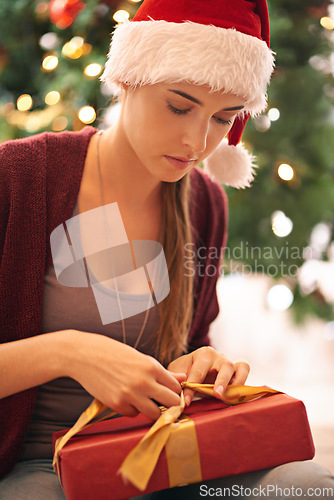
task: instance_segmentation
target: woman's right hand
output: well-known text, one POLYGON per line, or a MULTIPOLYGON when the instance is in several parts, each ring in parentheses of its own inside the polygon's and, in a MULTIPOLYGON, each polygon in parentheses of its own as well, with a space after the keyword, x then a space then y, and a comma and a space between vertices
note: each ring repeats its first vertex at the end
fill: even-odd
POLYGON ((127 345, 102 335, 72 330, 68 330, 63 337, 69 348, 64 351, 64 368, 66 375, 76 380, 93 396, 104 404, 120 414, 128 416, 135 416, 139 411, 152 420, 154 420, 160 416, 160 410, 158 406, 153 400, 166 407, 180 404, 181 382, 185 380, 186 376, 182 374, 173 374, 165 369, 155 358, 144 354, 127 345))

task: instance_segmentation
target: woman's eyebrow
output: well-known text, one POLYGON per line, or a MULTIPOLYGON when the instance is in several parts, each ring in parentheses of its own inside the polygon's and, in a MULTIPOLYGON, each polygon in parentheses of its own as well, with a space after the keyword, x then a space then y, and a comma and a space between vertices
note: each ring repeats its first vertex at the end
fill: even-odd
MULTIPOLYGON (((172 92, 181 96, 193 102, 202 106, 203 106, 203 103, 196 98, 182 91, 170 89, 167 90, 170 92, 172 92)), ((245 107, 242 105, 238 106, 236 106, 222 109, 221 111, 235 111, 243 109, 245 107)))

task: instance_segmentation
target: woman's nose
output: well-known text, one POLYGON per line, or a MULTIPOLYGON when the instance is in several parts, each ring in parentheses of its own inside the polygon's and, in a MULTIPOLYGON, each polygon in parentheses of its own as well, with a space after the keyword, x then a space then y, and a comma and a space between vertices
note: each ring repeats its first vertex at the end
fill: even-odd
POLYGON ((199 123, 194 121, 192 122, 194 123, 188 124, 187 128, 184 134, 183 143, 190 148, 192 152, 196 155, 205 151, 206 147, 209 128, 209 124, 206 122, 199 123))

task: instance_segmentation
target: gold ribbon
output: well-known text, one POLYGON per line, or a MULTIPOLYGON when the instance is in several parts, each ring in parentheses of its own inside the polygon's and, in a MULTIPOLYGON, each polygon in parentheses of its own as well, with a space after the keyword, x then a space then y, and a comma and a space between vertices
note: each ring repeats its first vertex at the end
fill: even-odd
MULTIPOLYGON (((183 392, 181 392, 181 404, 167 409, 163 408, 161 415, 138 444, 128 455, 123 462, 118 472, 120 473, 125 480, 128 480, 141 491, 145 490, 161 453, 169 438, 173 429, 173 426, 182 413, 185 407, 183 392)), ((90 406, 83 412, 73 427, 62 437, 56 441, 53 464, 55 470, 60 478, 58 459, 59 453, 71 437, 90 425, 90 422, 108 409, 105 405, 95 399, 90 406)), ((281 392, 264 386, 258 387, 240 385, 238 386, 228 386, 221 400, 228 405, 234 405, 253 400, 262 396, 281 392)), ((214 384, 200 384, 188 382, 182 382, 182 388, 188 388, 208 395, 213 396, 214 384)), ((94 422, 104 420, 116 414, 116 412, 110 411, 94 422)))

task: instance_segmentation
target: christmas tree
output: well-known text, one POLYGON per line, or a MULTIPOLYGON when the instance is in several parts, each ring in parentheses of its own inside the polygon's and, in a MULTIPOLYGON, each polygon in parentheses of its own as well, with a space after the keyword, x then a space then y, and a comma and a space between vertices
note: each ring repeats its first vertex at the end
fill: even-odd
MULTIPOLYGON (((334 162, 333 65, 334 13, 332 4, 325 0, 269 0, 271 23, 271 45, 276 54, 277 65, 269 92, 268 111, 248 123, 244 137, 247 147, 257 156, 258 172, 252 188, 239 191, 227 187, 230 204, 229 240, 224 267, 224 273, 242 272, 265 273, 285 284, 293 293, 294 300, 291 308, 297 320, 304 320, 310 313, 330 320, 333 316, 334 292, 334 249, 333 232, 334 210, 334 162)), ((78 130, 88 124, 99 127, 105 118, 112 98, 99 81, 106 57, 114 24, 133 17, 140 3, 133 0, 53 0, 49 1, 1 0, 0 8, 0 142, 46 131, 78 130)))

